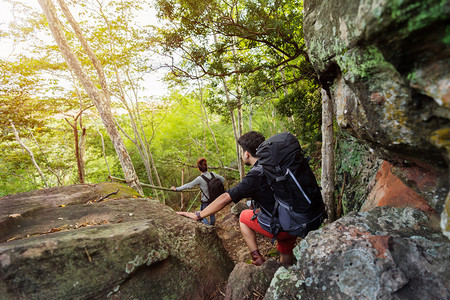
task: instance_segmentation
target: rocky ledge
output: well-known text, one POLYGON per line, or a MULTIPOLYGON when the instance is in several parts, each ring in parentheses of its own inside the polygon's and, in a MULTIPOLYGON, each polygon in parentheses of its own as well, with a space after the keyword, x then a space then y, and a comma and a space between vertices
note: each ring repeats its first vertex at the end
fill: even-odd
POLYGON ((217 284, 226 281, 234 265, 224 248, 214 229, 178 215, 170 208, 150 199, 140 198, 132 189, 119 184, 106 183, 93 185, 77 185, 23 193, 0 198, 0 299, 204 299, 216 289, 217 284))
POLYGON ((414 208, 404 208, 378 207, 368 212, 351 213, 335 222, 309 234, 294 250, 298 263, 289 269, 283 268, 277 270, 264 299, 449 299, 450 265, 449 261, 450 244, 441 231, 439 225, 439 215, 429 214, 414 208))

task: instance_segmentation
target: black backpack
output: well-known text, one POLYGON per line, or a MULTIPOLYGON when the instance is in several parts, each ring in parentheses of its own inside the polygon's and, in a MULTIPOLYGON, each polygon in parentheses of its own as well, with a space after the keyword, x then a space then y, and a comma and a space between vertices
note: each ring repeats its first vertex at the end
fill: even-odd
POLYGON ((314 175, 309 166, 309 158, 305 158, 303 152, 297 139, 290 132, 285 132, 274 135, 262 143, 257 149, 256 155, 258 159, 258 164, 262 166, 263 172, 274 194, 275 201, 274 210, 269 212, 260 207, 263 212, 258 214, 258 220, 261 226, 272 233, 275 238, 279 231, 285 231, 292 235, 304 238, 310 231, 319 228, 321 224, 326 217, 325 206, 322 199, 321 192, 314 175))
POLYGON ((208 186, 209 197, 207 197, 205 193, 202 192, 208 200, 208 202, 212 202, 214 200, 223 193, 225 192, 224 186, 222 182, 219 178, 215 177, 213 173, 211 172, 210 171, 211 177, 211 179, 208 179, 205 175, 201 175, 201 176, 206 182, 208 186))

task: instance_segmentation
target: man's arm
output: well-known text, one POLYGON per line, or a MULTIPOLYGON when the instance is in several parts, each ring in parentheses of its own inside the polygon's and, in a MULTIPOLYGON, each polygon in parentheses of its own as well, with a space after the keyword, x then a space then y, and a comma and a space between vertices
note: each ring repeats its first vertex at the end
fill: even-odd
MULTIPOLYGON (((218 197, 210 204, 203 210, 199 213, 201 218, 207 217, 218 212, 231 202, 232 200, 230 196, 227 192, 225 192, 218 197)), ((185 216, 190 218, 194 220, 197 220, 197 216, 193 213, 189 212, 177 212, 177 214, 185 216)))
POLYGON ((181 191, 187 189, 189 189, 195 187, 195 186, 200 184, 201 183, 199 182, 204 180, 202 178, 198 176, 193 180, 192 181, 185 184, 181 186, 177 187, 172 186, 171 189, 174 191, 181 191))

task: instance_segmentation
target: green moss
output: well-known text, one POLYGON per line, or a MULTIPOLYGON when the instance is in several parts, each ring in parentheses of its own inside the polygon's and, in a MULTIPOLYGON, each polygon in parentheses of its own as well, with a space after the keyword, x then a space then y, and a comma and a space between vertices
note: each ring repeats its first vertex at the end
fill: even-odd
POLYGON ((311 61, 314 65, 318 65, 319 69, 323 69, 325 63, 329 58, 333 57, 338 53, 345 53, 347 50, 347 45, 340 40, 339 38, 335 37, 332 43, 325 45, 323 39, 313 38, 309 39, 309 53, 314 53, 314 55, 310 56, 311 61))
POLYGON ((406 25, 400 33, 403 35, 408 35, 412 32, 424 28, 437 20, 444 20, 446 17, 445 11, 448 4, 446 0, 411 1, 397 0, 388 1, 389 8, 391 12, 391 18, 398 23, 407 22, 406 25))
POLYGON ((357 48, 346 51, 342 51, 341 55, 337 56, 336 59, 341 70, 344 70, 347 78, 353 81, 357 78, 369 78, 373 74, 378 73, 380 69, 389 69, 396 70, 393 66, 385 60, 383 55, 376 46, 370 46, 365 49, 359 49, 357 48))
POLYGON ((443 40, 443 43, 447 45, 449 45, 450 43, 450 26, 446 26, 445 31, 445 36, 443 40))
MULTIPOLYGON (((320 70, 324 69, 327 62, 335 56, 341 60, 341 70, 345 70, 351 73, 351 68, 343 67, 342 65, 351 66, 357 66, 351 61, 359 58, 347 55, 344 51, 348 44, 363 38, 362 34, 359 30, 362 25, 361 23, 355 24, 353 20, 357 20, 369 23, 376 27, 365 26, 369 33, 376 33, 384 29, 393 28, 397 31, 396 38, 406 38, 434 23, 446 20, 448 9, 448 0, 425 0, 421 1, 401 0, 390 0, 381 6, 370 3, 371 7, 370 11, 363 15, 349 15, 345 16, 345 21, 339 19, 348 29, 348 37, 344 41, 340 36, 340 32, 338 29, 338 15, 331 23, 329 28, 325 27, 319 31, 316 35, 308 39, 308 50, 312 62, 320 70), (346 64, 345 60, 350 60, 346 64)), ((375 56, 369 61, 376 64, 380 55, 377 51, 372 54, 370 50, 366 54, 375 56)), ((358 73, 362 71, 362 76, 367 75, 367 70, 371 68, 369 64, 358 68, 358 73)), ((449 45, 450 41, 450 36, 447 34, 443 42, 449 45)), ((380 61, 384 63, 384 58, 380 61)))
POLYGON ((415 70, 413 71, 407 75, 407 79, 412 82, 414 82, 416 79, 416 72, 415 70))
POLYGON ((266 298, 275 299, 302 299, 302 288, 299 288, 304 285, 304 281, 298 278, 298 270, 294 270, 295 266, 288 269, 281 267, 275 273, 271 283, 268 291, 266 294, 266 298), (267 297, 268 293, 271 296, 267 297))
POLYGON ((355 143, 346 143, 345 141, 339 144, 339 149, 337 149, 338 155, 342 160, 338 166, 338 172, 346 172, 353 173, 362 163, 362 158, 363 154, 367 151, 361 147, 355 146, 355 143))
POLYGON ((370 151, 367 145, 361 143, 345 131, 338 131, 337 142, 335 151, 336 155, 336 200, 340 197, 342 201, 343 215, 351 211, 359 211, 368 193, 367 186, 378 169, 378 163, 375 157, 370 151))
POLYGON ((141 197, 138 192, 124 184, 119 183, 115 182, 103 182, 105 183, 100 183, 95 185, 96 193, 101 196, 112 195, 108 196, 108 200, 117 199, 130 198, 134 198, 141 197), (112 194, 110 193, 116 193, 114 192, 118 191, 117 194, 112 194))

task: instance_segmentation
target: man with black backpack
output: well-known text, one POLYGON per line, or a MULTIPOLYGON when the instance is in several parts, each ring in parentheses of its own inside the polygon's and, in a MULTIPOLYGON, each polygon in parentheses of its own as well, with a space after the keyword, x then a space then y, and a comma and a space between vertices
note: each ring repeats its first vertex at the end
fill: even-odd
POLYGON ((290 133, 281 133, 266 140, 260 132, 251 131, 241 136, 237 141, 243 150, 242 158, 245 164, 253 166, 241 182, 221 195, 204 210, 196 213, 178 212, 178 214, 186 216, 198 221, 220 210, 232 201, 236 203, 243 198, 252 198, 255 208, 254 210, 244 210, 240 216, 240 228, 250 252, 253 264, 258 266, 264 263, 265 259, 258 249, 256 238, 256 232, 278 241, 277 248, 281 255, 281 262, 285 265, 291 265, 293 261, 293 250, 297 236, 305 237, 309 231, 318 229, 326 216, 323 202, 320 194, 320 190, 297 141, 290 133))

